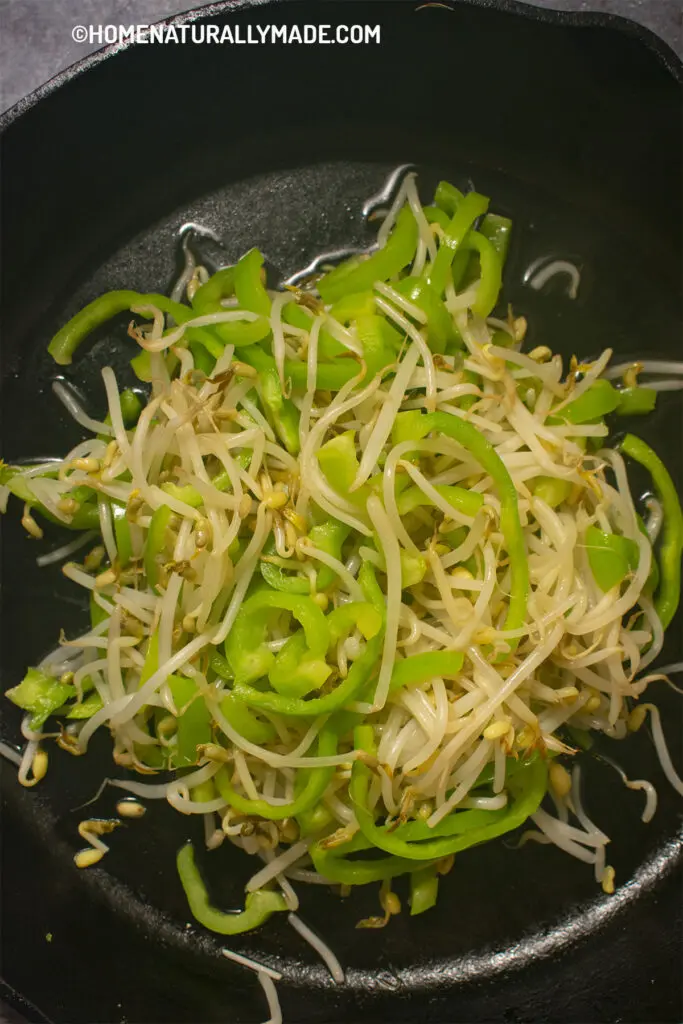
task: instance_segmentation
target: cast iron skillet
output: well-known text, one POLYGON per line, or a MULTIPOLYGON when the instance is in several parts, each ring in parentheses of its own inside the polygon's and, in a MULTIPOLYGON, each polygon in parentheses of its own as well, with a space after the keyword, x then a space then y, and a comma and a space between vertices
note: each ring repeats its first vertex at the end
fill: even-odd
MULTIPOLYGON (((48 391, 55 370, 44 351, 53 330, 84 303, 110 287, 165 290, 176 272, 178 227, 191 220, 213 228, 225 241, 206 261, 228 263, 254 243, 264 248, 273 271, 287 276, 319 251, 369 240, 359 207, 398 163, 417 162, 425 198, 441 175, 491 194, 496 209, 514 215, 516 235, 507 277, 507 297, 531 323, 530 341, 589 356, 610 343, 620 355, 680 356, 681 181, 680 64, 652 35, 618 19, 554 15, 497 3, 414 10, 413 5, 218 5, 181 19, 237 23, 380 22, 383 44, 365 47, 141 47, 99 55, 70 70, 5 117, 3 149, 4 457, 59 454, 81 437, 48 391), (559 282, 536 294, 522 280, 532 259, 550 254, 573 259, 583 268, 579 299, 571 302, 559 282)), ((377 909, 371 886, 349 900, 301 886, 302 917, 328 940, 348 970, 348 987, 335 988, 307 946, 277 917, 256 933, 233 939, 232 946, 283 970, 281 997, 286 1021, 671 1021, 680 1019, 680 803, 663 778, 646 734, 611 751, 629 771, 656 782, 661 804, 650 827, 640 823, 641 797, 622 788, 615 774, 592 758, 586 759, 588 813, 614 838, 610 855, 620 887, 612 898, 597 890, 589 868, 550 848, 490 844, 459 857, 436 909, 413 921, 404 913, 383 932, 355 931, 354 922, 377 909)), ((3 971, 6 989, 30 1019, 63 1022, 248 1022, 264 1019, 263 997, 252 974, 222 960, 217 939, 187 924, 188 914, 173 865, 174 851, 198 824, 154 803, 145 819, 118 830, 103 866, 79 873, 72 863, 80 805, 112 768, 105 736, 84 763, 55 752, 47 780, 32 792, 20 789, 10 769, 3 770, 3 971)), ((53 644, 60 626, 73 633, 85 622, 85 610, 57 568, 35 569, 35 548, 10 516, 3 524, 4 591, 2 677, 6 689, 53 644)), ((127 344, 123 321, 102 331, 65 375, 82 389, 92 414, 104 412, 99 366, 112 361, 125 379, 127 344)), ((223 850, 203 862, 217 904, 236 905, 251 867, 236 852, 223 850)), ((666 395, 652 421, 638 427, 660 447, 681 482, 681 404, 666 395)), ((680 699, 662 686, 655 688, 676 764, 681 765, 680 699)), ((681 658, 681 616, 671 628, 664 658, 681 658)), ((15 741, 20 717, 4 708, 3 740, 15 741)), ((115 800, 110 790, 91 811, 111 814, 115 800)))

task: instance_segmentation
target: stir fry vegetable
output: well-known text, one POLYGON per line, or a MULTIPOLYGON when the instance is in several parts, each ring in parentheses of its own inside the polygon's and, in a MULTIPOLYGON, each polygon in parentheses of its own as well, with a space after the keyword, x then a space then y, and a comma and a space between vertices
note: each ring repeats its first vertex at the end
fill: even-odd
MULTIPOLYGON (((605 376, 611 354, 568 366, 545 345, 523 352, 525 324, 499 301, 513 226, 483 195, 440 181, 431 205, 421 206, 413 174, 408 174, 379 230, 377 247, 286 290, 271 289, 257 248, 213 274, 189 261, 180 300, 130 291, 115 291, 93 301, 60 330, 48 347, 57 364, 69 364, 91 333, 121 313, 132 314, 133 370, 150 385, 146 403, 120 388, 112 368, 102 370, 108 408, 97 432, 55 463, 0 467, 0 485, 23 504, 26 532, 38 539, 42 521, 85 533, 82 562, 66 561, 63 573, 89 592, 92 627, 55 650, 6 694, 26 714, 19 780, 30 786, 46 773, 45 735, 50 717, 60 717, 59 744, 81 754, 98 728, 112 732, 115 762, 129 773, 114 783, 141 798, 162 796, 181 813, 202 818, 209 850, 228 840, 261 859, 239 913, 215 909, 187 844, 178 853, 177 870, 194 918, 219 935, 244 932, 297 905, 291 879, 352 886, 380 882, 384 915, 360 923, 379 928, 401 907, 390 880, 406 874, 412 916, 427 912, 438 899, 439 877, 478 848, 532 820, 540 835, 590 864, 607 890, 614 874, 605 861, 606 836, 582 812, 576 773, 563 764, 598 731, 618 740, 643 723, 636 705, 679 603, 683 518, 674 482, 656 452, 632 434, 610 445, 611 416, 650 413, 659 393, 630 374, 621 388, 605 376), (632 460, 651 474, 657 505, 634 504, 627 476, 632 460)), ((93 822, 84 823, 78 865, 95 864, 107 850, 93 822)), ((670 761, 654 709, 655 741, 669 779, 683 792, 670 761)), ((50 559, 76 554, 78 539, 50 559)))

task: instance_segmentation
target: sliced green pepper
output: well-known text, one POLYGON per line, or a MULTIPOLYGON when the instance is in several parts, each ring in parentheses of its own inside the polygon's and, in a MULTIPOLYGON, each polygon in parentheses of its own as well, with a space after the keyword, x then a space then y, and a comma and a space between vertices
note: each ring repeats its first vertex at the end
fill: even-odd
MULTIPOLYGON (((325 522, 312 528, 309 533, 309 538, 315 547, 341 561, 343 545, 351 531, 347 525, 331 518, 325 522)), ((332 585, 337 580, 337 575, 331 567, 322 564, 317 572, 316 586, 319 591, 323 591, 332 585)), ((325 471, 321 462, 321 468, 325 471)))
POLYGON ((621 535, 604 533, 596 526, 592 525, 586 530, 585 541, 590 567, 597 584, 605 592, 620 584, 628 573, 637 569, 639 560, 639 547, 634 541, 621 535))
POLYGON ((177 870, 192 914, 200 924, 212 931, 222 935, 232 935, 250 931, 262 924, 275 912, 288 910, 287 902, 281 893, 268 890, 260 890, 247 894, 244 911, 236 913, 228 913, 217 910, 210 904, 207 891, 195 863, 193 845, 189 843, 179 849, 176 860, 177 870))
POLYGON ((438 295, 442 295, 444 291, 453 260, 476 219, 488 209, 489 199, 475 192, 469 192, 459 204, 448 226, 442 236, 435 260, 428 268, 426 274, 427 279, 438 295))
POLYGON ((6 696, 18 707, 31 713, 29 727, 35 731, 40 729, 48 717, 69 700, 77 694, 73 685, 60 683, 57 679, 46 674, 35 668, 29 668, 22 682, 16 686, 6 691, 6 696))
POLYGON ((655 599, 655 609, 665 630, 676 613, 680 599, 681 579, 681 558, 683 550, 683 513, 675 484, 662 461, 649 445, 635 435, 627 434, 620 446, 623 452, 641 464, 650 473, 664 512, 664 521, 659 550, 659 574, 660 580, 655 599))
POLYGON ((160 575, 161 561, 167 553, 167 533, 173 513, 169 506, 161 505, 152 515, 146 539, 143 558, 144 567, 148 585, 153 589, 156 590, 160 575))
MULTIPOLYGON (((302 779, 296 796, 289 803, 274 805, 263 799, 254 800, 237 793, 230 783, 228 768, 221 768, 216 777, 216 784, 220 794, 230 806, 244 814, 276 821, 296 816, 312 809, 320 803, 334 773, 334 766, 300 770, 297 774, 297 782, 302 779)), ((321 757, 334 756, 337 752, 338 737, 333 727, 328 724, 322 728, 318 738, 317 755, 321 757)))
POLYGON ((196 684, 193 680, 179 675, 170 675, 167 680, 174 703, 178 711, 176 738, 177 742, 174 754, 174 764, 177 768, 197 765, 197 745, 210 743, 212 737, 210 712, 204 700, 200 695, 196 684))
POLYGON ((271 309, 271 302, 262 280, 261 272, 264 261, 262 253, 254 247, 242 257, 234 268, 234 288, 240 307, 266 317, 270 317, 271 309))
MULTIPOLYGON (((435 490, 456 510, 467 516, 474 517, 483 505, 483 497, 480 493, 451 485, 436 485, 435 490)), ((432 506, 434 502, 416 485, 407 489, 398 497, 397 504, 399 515, 404 516, 411 512, 417 507, 432 506)))
POLYGON ((618 393, 620 400, 618 407, 616 409, 617 414, 621 416, 640 415, 651 413, 655 409, 658 393, 656 390, 646 387, 629 387, 621 389, 618 393))
POLYGON ((418 228, 413 214, 408 206, 404 206, 399 213, 394 227, 384 247, 365 260, 354 259, 342 264, 319 279, 317 286, 320 295, 325 303, 333 303, 350 294, 370 290, 377 281, 388 281, 406 267, 413 259, 417 248, 418 228))
MULTIPOLYGON (((359 825, 365 838, 375 846, 398 857, 417 860, 436 860, 501 835, 519 826, 538 808, 547 788, 547 766, 538 757, 509 779, 508 786, 512 799, 509 805, 498 811, 471 810, 465 811, 454 810, 432 828, 422 821, 413 821, 397 827, 375 825, 374 813, 367 805, 367 796, 372 773, 365 763, 358 759, 354 761, 349 791, 359 825)), ((372 726, 357 726, 354 735, 356 747, 373 754, 374 741, 372 726)))

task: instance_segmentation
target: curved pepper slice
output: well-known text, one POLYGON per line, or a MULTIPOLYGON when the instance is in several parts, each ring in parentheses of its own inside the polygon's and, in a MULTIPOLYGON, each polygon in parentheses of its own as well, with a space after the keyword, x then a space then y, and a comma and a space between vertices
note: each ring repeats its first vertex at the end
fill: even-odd
POLYGON ((586 531, 585 540, 589 563, 594 577, 601 590, 608 591, 622 582, 629 572, 637 570, 639 559, 639 547, 632 539, 616 534, 605 533, 592 524, 586 531))
POLYGON ((655 451, 641 439, 634 435, 627 434, 620 446, 622 451, 643 466, 651 475, 658 496, 662 504, 664 515, 662 535, 659 547, 659 583, 655 599, 655 608, 664 629, 668 627, 679 605, 681 585, 681 558, 683 550, 683 513, 675 485, 668 471, 655 451))
POLYGON ((144 549, 143 563, 148 584, 152 589, 156 589, 159 579, 162 558, 167 549, 167 532, 173 513, 169 506, 163 505, 155 510, 151 518, 144 549))
POLYGON ((247 895, 243 912, 229 913, 218 910, 210 904, 208 894, 200 873, 195 863, 193 844, 188 843, 178 851, 176 862, 177 869, 191 912, 197 921, 208 929, 222 935, 232 935, 250 931, 262 924, 275 912, 286 911, 288 907, 285 898, 281 893, 269 890, 258 890, 247 895))
POLYGON ((393 277, 411 262, 416 252, 418 233, 417 224, 409 206, 404 206, 399 213, 394 227, 384 247, 365 260, 354 259, 340 265, 322 277, 317 284, 318 291, 325 303, 333 303, 347 295, 371 289, 376 281, 386 281, 393 277))
MULTIPOLYGON (((423 822, 412 821, 390 831, 391 826, 377 826, 367 801, 372 772, 361 760, 354 760, 349 792, 362 833, 371 844, 395 856, 420 861, 438 859, 499 836, 521 825, 539 807, 547 788, 547 765, 538 757, 510 778, 508 786, 512 799, 509 805, 498 811, 453 811, 432 829, 423 822)), ((354 734, 356 747, 372 753, 374 745, 372 726, 357 726, 354 734)))
MULTIPOLYGON (((302 779, 298 793, 290 803, 274 805, 263 799, 250 799, 235 791, 229 780, 229 770, 227 766, 220 769, 216 777, 216 784, 219 792, 230 806, 243 813, 275 821, 293 817, 307 811, 319 804, 335 771, 334 767, 322 767, 300 770, 297 774, 297 782, 302 779)), ((338 738, 334 728, 328 724, 322 728, 318 739, 317 754, 322 757, 332 756, 337 753, 338 738)))
POLYGON ((226 657, 235 676, 236 684, 252 682, 267 674, 275 663, 274 655, 265 645, 268 622, 274 610, 288 610, 303 626, 307 648, 311 657, 324 660, 329 644, 329 628, 320 607, 309 597, 270 590, 263 590, 254 594, 244 602, 236 618, 232 629, 225 641, 226 657))

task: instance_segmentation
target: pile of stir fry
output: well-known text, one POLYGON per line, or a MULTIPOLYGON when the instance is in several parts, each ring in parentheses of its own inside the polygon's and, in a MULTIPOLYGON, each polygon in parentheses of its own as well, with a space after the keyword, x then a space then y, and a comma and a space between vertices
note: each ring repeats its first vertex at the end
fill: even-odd
MULTIPOLYGON (((608 417, 651 411, 658 385, 639 386, 639 366, 610 367, 611 351, 588 363, 564 361, 545 345, 524 352, 525 320, 509 311, 494 317, 511 230, 511 221, 490 211, 487 197, 441 182, 431 205, 421 205, 413 175, 406 176, 380 226, 376 248, 297 285, 271 291, 257 249, 213 275, 190 259, 175 298, 124 291, 102 296, 76 315, 49 345, 57 364, 68 364, 91 330, 124 311, 135 315, 128 332, 140 349, 131 363, 147 395, 119 389, 113 369, 102 369, 109 409, 104 421, 91 420, 62 381, 54 389, 90 435, 59 462, 3 467, 0 482, 24 504, 23 523, 31 536, 41 537, 40 517, 86 533, 44 561, 84 551, 84 561, 64 563, 63 573, 90 593, 91 629, 60 646, 7 695, 26 712, 20 780, 31 785, 46 772, 45 722, 57 715, 61 747, 83 754, 97 729, 109 729, 122 777, 111 783, 141 799, 164 798, 181 813, 202 816, 209 849, 227 840, 261 859, 240 914, 213 908, 188 844, 179 851, 177 867, 195 918, 222 935, 252 929, 274 912, 297 909, 293 881, 352 886, 380 882, 383 915, 361 923, 378 927, 401 908, 391 880, 408 874, 410 911, 418 915, 435 904, 440 875, 452 869, 454 854, 532 822, 530 837, 555 844, 591 865, 607 892, 614 886, 604 835, 582 810, 578 770, 565 767, 592 729, 620 739, 649 716, 666 776, 681 793, 655 706, 639 703, 679 600, 683 516, 672 480, 654 450, 632 433, 610 447, 608 417), (654 492, 643 505, 631 496, 627 469, 634 462, 649 471, 654 492)), ((91 845, 79 863, 99 861, 108 827, 93 820, 81 830, 91 845)), ((649 781, 635 781, 647 796, 644 818, 654 814, 657 796, 649 781)), ((680 364, 651 365, 649 376, 681 374, 680 364)))

